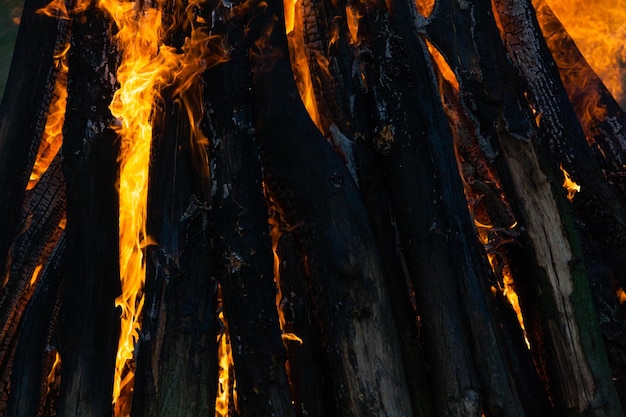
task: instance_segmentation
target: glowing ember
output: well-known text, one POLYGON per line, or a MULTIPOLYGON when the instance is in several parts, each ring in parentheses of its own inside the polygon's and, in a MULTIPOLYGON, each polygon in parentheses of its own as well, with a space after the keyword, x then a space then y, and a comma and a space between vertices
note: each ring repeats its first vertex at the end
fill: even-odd
POLYGON ((609 2, 598 0, 546 0, 546 2, 554 12, 576 44, 587 61, 598 75, 616 100, 624 105, 626 98, 624 87, 626 80, 624 73, 624 66, 626 66, 626 0, 616 0, 609 2))
POLYGON ((302 100, 311 118, 318 128, 323 131, 321 122, 314 93, 310 70, 308 65, 304 42, 302 5, 300 0, 284 0, 285 18, 286 31, 289 45, 289 49, 291 64, 298 90, 302 100))
POLYGON ((572 201, 576 193, 581 191, 581 187, 571 179, 570 175, 563 168, 561 164, 560 168, 564 175, 564 179, 563 186, 568 192, 567 197, 569 201, 572 201))

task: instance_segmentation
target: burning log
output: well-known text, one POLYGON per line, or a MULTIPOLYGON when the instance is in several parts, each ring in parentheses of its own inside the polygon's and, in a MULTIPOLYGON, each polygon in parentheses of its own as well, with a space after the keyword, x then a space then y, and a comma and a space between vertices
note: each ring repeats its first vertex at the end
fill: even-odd
POLYGON ((60 67, 53 65, 54 55, 61 52, 68 39, 68 22, 64 20, 55 20, 34 12, 45 6, 47 1, 25 1, 24 9, 9 81, 0 106, 0 180, 0 194, 2 198, 0 204, 0 268, 5 271, 9 249, 20 230, 20 223, 19 219, 24 195, 46 122, 49 104, 53 98, 55 82, 60 67))
POLYGON ((118 172, 116 134, 111 128, 113 120, 108 107, 114 91, 114 71, 116 67, 117 54, 112 44, 110 23, 98 9, 91 8, 74 17, 72 31, 72 47, 69 57, 68 101, 63 137, 63 169, 67 190, 67 220, 63 296, 59 326, 60 352, 63 374, 57 414, 62 416, 110 414, 113 380, 112 368, 115 362, 117 338, 119 331, 119 312, 115 307, 115 299, 120 291, 118 237, 118 196, 115 185, 118 172))
POLYGON ((287 55, 287 44, 280 5, 273 1, 264 12, 258 32, 262 35, 256 45, 254 80, 254 102, 258 111, 257 127, 266 167, 266 180, 291 227, 296 227, 307 255, 307 264, 314 293, 309 295, 318 302, 315 308, 322 337, 326 364, 333 387, 335 412, 342 416, 394 414, 410 415, 410 405, 403 372, 399 362, 399 348, 384 283, 379 256, 362 202, 352 178, 339 157, 319 133, 299 101, 287 55), (384 336, 372 329, 387 329, 384 336), (324 161, 322 166, 311 161, 324 161), (325 206, 319 206, 316 201, 323 201, 325 206))
MULTIPOLYGON (((127 3, 104 0, 96 4, 79 3, 68 13, 60 1, 47 9, 64 17, 40 48, 58 56, 72 26, 68 87, 51 81, 62 78, 45 58, 40 77, 26 92, 31 99, 14 113, 5 106, 17 98, 11 89, 0 110, 0 170, 12 183, 0 185, 0 258, 8 273, 0 297, 0 412, 13 416, 68 415, 163 416, 169 415, 268 416, 484 415, 488 416, 621 415, 591 299, 595 297, 613 364, 620 364, 626 323, 610 283, 625 259, 620 171, 620 129, 594 139, 604 158, 596 161, 576 118, 572 88, 563 88, 529 1, 463 2, 440 0, 431 12, 406 0, 333 2, 297 1, 284 14, 281 1, 127 3), (43 159, 42 119, 65 89, 68 93, 62 155, 43 159), (570 205, 561 186, 560 164, 584 187, 570 205), (504 299, 516 289, 521 310, 504 299), (46 169, 32 168, 35 161, 53 160, 46 169), (18 143, 11 135, 21 132, 30 139, 18 143)), ((622 114, 605 98, 610 116, 595 120, 597 130, 605 133, 622 114)), ((26 16, 21 39, 29 39, 31 17, 26 16)), ((17 57, 15 69, 28 65, 17 57)))

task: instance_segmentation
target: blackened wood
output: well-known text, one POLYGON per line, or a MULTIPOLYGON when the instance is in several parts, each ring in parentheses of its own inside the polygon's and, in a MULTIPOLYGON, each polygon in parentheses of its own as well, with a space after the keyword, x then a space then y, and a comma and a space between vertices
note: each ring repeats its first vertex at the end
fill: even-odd
POLYGON ((148 234, 155 239, 156 245, 148 249, 148 269, 146 286, 144 315, 131 416, 182 416, 214 414, 218 364, 217 351, 216 292, 217 288, 208 235, 208 194, 206 170, 197 170, 194 164, 194 148, 204 146, 191 135, 186 109, 181 107, 185 101, 170 97, 173 89, 168 88, 161 94, 166 98, 164 103, 155 109, 154 138, 150 180, 148 215, 148 234))
POLYGON ((280 235, 276 249, 279 259, 279 280, 281 295, 279 306, 285 321, 283 328, 283 333, 291 333, 297 336, 302 342, 285 337, 284 342, 287 353, 289 382, 296 416, 300 417, 331 416, 335 415, 332 403, 326 402, 325 398, 332 398, 331 385, 328 381, 328 375, 323 375, 321 341, 313 323, 315 319, 311 306, 312 301, 308 297, 309 292, 307 288, 308 280, 304 255, 296 237, 292 231, 286 230, 277 231, 280 235))
POLYGON ((516 217, 524 229, 525 248, 532 257, 542 299, 542 323, 547 343, 546 351, 554 352, 555 364, 549 371, 550 384, 556 388, 559 406, 574 415, 622 415, 610 376, 597 325, 594 319, 587 280, 582 264, 580 249, 557 176, 558 164, 548 158, 544 149, 533 147, 531 141, 535 136, 531 112, 524 100, 521 85, 504 52, 490 6, 481 2, 458 4, 452 1, 445 1, 438 4, 426 29, 431 39, 447 58, 458 77, 466 106, 478 121, 480 134, 499 147, 500 154, 498 162, 505 189, 514 203, 516 217))
POLYGON ((281 2, 271 1, 252 23, 251 32, 255 38, 253 99, 257 113, 256 125, 263 153, 266 183, 274 194, 290 225, 296 227, 306 254, 314 292, 309 296, 316 300, 317 320, 324 342, 323 349, 333 391, 335 414, 343 416, 411 415, 411 408, 401 362, 398 340, 390 309, 378 252, 364 206, 353 180, 343 162, 313 124, 299 98, 287 56, 287 47, 281 2))
POLYGON ((221 20, 218 24, 226 35, 231 49, 229 61, 207 71, 205 77, 207 88, 205 92, 206 114, 211 134, 211 148, 213 223, 213 234, 215 241, 216 258, 220 265, 219 278, 222 290, 224 310, 228 324, 237 384, 238 411, 241 416, 294 415, 285 367, 286 356, 280 335, 280 329, 276 304, 276 288, 273 275, 273 258, 269 233, 268 212, 263 193, 261 168, 258 144, 255 133, 250 91, 251 86, 250 69, 242 19, 230 15, 228 9, 219 7, 216 14, 221 20))
POLYGON ((485 287, 487 276, 483 254, 467 209, 457 168, 451 135, 442 107, 432 71, 427 65, 425 45, 417 40, 407 42, 413 29, 405 4, 391 2, 394 12, 392 22, 381 12, 368 14, 366 33, 370 34, 373 60, 369 72, 365 76, 367 84, 371 90, 371 118, 377 122, 373 134, 373 146, 377 149, 387 180, 387 187, 416 292, 417 305, 428 346, 425 354, 436 364, 438 372, 432 374, 436 396, 435 403, 439 413, 477 415, 484 407, 505 415, 522 415, 523 410, 503 352, 499 346, 499 331, 492 318, 485 287))
POLYGON ((42 271, 37 283, 37 287, 30 303, 26 309, 14 360, 11 378, 11 393, 7 413, 7 417, 36 417, 43 414, 48 388, 48 375, 51 370, 48 361, 48 351, 52 349, 52 340, 57 324, 63 276, 63 262, 65 246, 64 236, 58 242, 50 258, 42 271))
MULTIPOLYGON (((574 216, 578 219, 581 232, 592 237, 602 248, 602 258, 614 271, 622 286, 626 286, 626 213, 623 203, 623 191, 613 177, 624 169, 621 160, 624 156, 619 143, 621 131, 619 119, 624 119, 623 114, 619 108, 613 110, 614 125, 618 128, 618 133, 613 133, 605 126, 597 125, 594 129, 606 132, 598 135, 597 145, 606 156, 602 169, 592 153, 565 89, 560 81, 559 72, 542 35, 530 1, 502 1, 497 2, 501 22, 505 28, 508 50, 529 89, 528 96, 534 107, 541 115, 538 126, 542 141, 553 156, 584 190, 573 199, 574 216), (603 169, 608 177, 608 182, 603 173, 603 169)), ((540 10, 551 27, 559 23, 545 4, 540 10)), ((593 90, 593 79, 587 86, 591 97, 601 93, 598 83, 593 90)), ((559 52, 567 56, 574 55, 577 51, 572 44, 568 50, 559 52)), ((599 99, 596 110, 600 111, 601 103, 599 99)), ((579 57, 580 66, 584 61, 579 57)), ((560 48, 567 48, 564 43, 560 48)))
POLYGON ((61 170, 60 157, 57 157, 34 189, 27 191, 22 214, 22 225, 23 231, 16 239, 11 248, 12 263, 7 275, 7 282, 0 295, 1 326, 0 331, 0 383, 6 388, 12 364, 12 355, 20 337, 20 331, 26 308, 37 286, 45 267, 63 232, 65 215, 65 193, 64 180, 61 170))
POLYGON ((115 186, 117 178, 117 137, 110 127, 114 121, 108 109, 114 90, 114 71, 116 67, 116 52, 111 43, 112 34, 106 18, 96 9, 91 8, 74 17, 72 43, 69 58, 68 98, 65 123, 63 130, 63 169, 67 186, 67 220, 64 289, 59 327, 60 341, 59 351, 63 362, 63 373, 59 403, 57 410, 58 416, 110 417, 112 409, 113 372, 119 334, 119 311, 115 307, 114 300, 120 292, 118 238, 118 198, 115 186))
POLYGON ((8 250, 20 228, 19 216, 24 194, 46 122, 48 106, 52 98, 58 69, 53 63, 53 56, 61 51, 69 36, 69 25, 67 21, 54 19, 34 12, 48 4, 47 0, 30 0, 25 2, 13 58, 5 92, 0 105, 0 180, 0 270, 5 271, 8 250))

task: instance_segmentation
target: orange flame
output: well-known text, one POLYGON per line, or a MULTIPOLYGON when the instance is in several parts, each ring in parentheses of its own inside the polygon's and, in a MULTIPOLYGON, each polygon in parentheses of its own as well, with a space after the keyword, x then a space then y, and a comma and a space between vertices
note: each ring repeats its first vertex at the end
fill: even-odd
POLYGON ((358 33, 359 22, 362 16, 357 10, 350 6, 346 6, 346 18, 347 24, 351 39, 350 43, 356 46, 360 45, 359 44, 358 33))
POLYGON ((416 5, 419 13, 425 17, 429 17, 431 14, 434 8, 435 4, 435 0, 416 0, 416 5))
POLYGON ((237 410, 237 399, 236 382, 234 372, 234 365, 227 320, 224 315, 222 308, 222 302, 221 287, 218 286, 218 311, 219 309, 218 319, 222 326, 222 330, 218 336, 218 383, 215 406, 215 417, 229 417, 231 405, 237 410))
POLYGON ((311 75, 308 64, 304 42, 304 29, 302 7, 300 0, 284 0, 286 33, 288 39, 291 64, 298 90, 302 100, 311 118, 318 128, 323 131, 323 129, 316 102, 311 75))
POLYGON ((626 0, 615 0, 610 2, 599 0, 545 0, 572 38, 589 64, 600 78, 616 100, 624 106, 626 97, 624 89, 626 78, 623 71, 626 64, 626 0))
POLYGON ((26 190, 32 190, 37 184, 42 175, 46 172, 50 164, 60 149, 62 142, 62 130, 65 117, 65 113, 67 97, 67 76, 68 72, 67 61, 67 56, 70 46, 68 41, 63 50, 54 56, 54 60, 55 64, 58 68, 58 72, 52 99, 49 106, 46 123, 34 165, 30 175, 26 190))
POLYGON ((572 201, 576 193, 581 191, 581 187, 571 179, 570 175, 567 172, 561 165, 560 168, 564 175, 564 181, 562 185, 568 192, 567 197, 569 201, 572 201))

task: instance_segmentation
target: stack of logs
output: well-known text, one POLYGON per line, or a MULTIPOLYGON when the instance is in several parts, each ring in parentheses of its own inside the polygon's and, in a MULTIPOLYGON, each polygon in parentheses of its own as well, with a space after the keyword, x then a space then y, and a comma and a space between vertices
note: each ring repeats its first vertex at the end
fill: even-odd
MULTIPOLYGON (((626 322, 616 291, 626 287, 626 115, 590 69, 544 0, 436 1, 431 11, 408 0, 300 0, 297 10, 319 118, 317 127, 302 103, 294 78, 282 2, 275 0, 206 1, 193 10, 198 22, 220 38, 226 61, 201 73, 203 131, 210 143, 193 143, 185 102, 167 85, 154 105, 147 229, 154 244, 144 249, 147 268, 141 338, 136 342, 133 394, 117 414, 136 417, 214 415, 218 378, 218 286, 232 346, 238 404, 228 414, 243 416, 622 416, 626 401, 626 322), (604 110, 594 120, 583 120, 577 101, 591 95, 604 110), (504 295, 505 280, 514 279, 524 329, 504 295), (589 81, 583 89, 562 70, 574 66, 587 70, 589 81), (560 166, 582 187, 568 202, 560 166), (560 53, 552 53, 545 37, 559 36, 560 53)), ((117 175, 119 146, 110 109, 119 57, 112 20, 93 3, 57 20, 36 13, 48 0, 26 0, 8 85, 0 109, 0 262, 4 284, 0 296, 0 414, 12 417, 59 416, 110 416, 120 313, 114 302, 120 291, 117 175), (34 186, 27 191, 60 68, 53 61, 69 40, 68 95, 61 150, 34 186)), ((175 48, 187 34, 182 24, 166 38, 175 48)), ((180 2, 167 1, 164 16, 180 2)))

